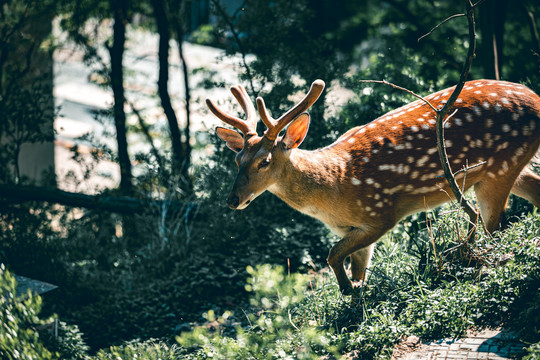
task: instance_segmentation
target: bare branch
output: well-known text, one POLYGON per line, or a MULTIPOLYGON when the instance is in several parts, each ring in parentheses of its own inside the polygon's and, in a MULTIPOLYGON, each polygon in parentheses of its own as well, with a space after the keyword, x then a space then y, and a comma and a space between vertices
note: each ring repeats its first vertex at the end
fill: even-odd
POLYGON ((433 111, 437 112, 437 109, 426 99, 417 94, 410 90, 399 86, 389 82, 385 80, 361 80, 358 82, 363 83, 375 83, 387 85, 402 91, 406 92, 411 95, 421 100, 429 106, 433 111))
POLYGON ((469 217, 469 228, 467 241, 471 240, 475 234, 479 218, 479 214, 466 199, 463 194, 456 181, 449 164, 445 146, 444 133, 444 119, 449 110, 454 104, 462 90, 469 73, 470 68, 474 57, 476 45, 476 38, 474 16, 474 10, 473 6, 469 0, 465 0, 467 17, 469 26, 469 47, 467 57, 460 75, 459 81, 447 102, 442 109, 437 111, 436 123, 437 145, 439 155, 446 179, 457 201, 469 217))
POLYGON ((444 20, 433 28, 427 33, 420 37, 417 41, 419 42, 423 39, 430 35, 441 26, 445 23, 455 18, 460 17, 466 16, 466 14, 457 14, 453 15, 444 20))

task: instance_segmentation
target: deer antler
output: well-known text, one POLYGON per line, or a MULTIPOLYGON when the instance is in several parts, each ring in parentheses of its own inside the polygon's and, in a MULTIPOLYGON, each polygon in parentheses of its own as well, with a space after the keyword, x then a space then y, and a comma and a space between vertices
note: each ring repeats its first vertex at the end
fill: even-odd
POLYGON ((264 100, 260 97, 256 99, 258 111, 261 118, 266 127, 268 128, 264 136, 269 140, 274 141, 277 137, 283 128, 295 119, 299 115, 311 107, 319 97, 324 89, 325 85, 324 81, 319 79, 313 82, 309 91, 305 97, 297 104, 278 119, 276 120, 269 116, 264 100))
POLYGON ((249 135, 256 135, 256 127, 257 121, 255 108, 244 87, 240 85, 231 87, 231 92, 235 97, 243 109, 247 116, 246 122, 241 119, 226 113, 215 105, 210 99, 206 99, 206 103, 207 105, 214 115, 223 121, 241 131, 246 138, 249 135))

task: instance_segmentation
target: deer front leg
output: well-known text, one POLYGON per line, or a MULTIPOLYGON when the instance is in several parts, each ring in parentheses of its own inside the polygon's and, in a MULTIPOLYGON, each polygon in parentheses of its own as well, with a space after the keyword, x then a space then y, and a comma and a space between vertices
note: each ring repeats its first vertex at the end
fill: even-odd
POLYGON ((350 255, 351 261, 351 265, 352 281, 365 281, 366 270, 369 266, 372 255, 373 254, 374 244, 368 246, 355 252, 350 255))
POLYGON ((351 281, 347 275, 344 266, 344 261, 347 256, 353 255, 353 269, 353 276, 355 279, 361 275, 363 279, 363 274, 371 256, 373 245, 387 230, 369 231, 361 228, 355 228, 347 233, 338 243, 334 245, 330 251, 327 261, 334 272, 337 279, 340 290, 344 295, 348 295, 352 294, 353 286, 351 281), (359 254, 354 252, 360 251, 359 254))

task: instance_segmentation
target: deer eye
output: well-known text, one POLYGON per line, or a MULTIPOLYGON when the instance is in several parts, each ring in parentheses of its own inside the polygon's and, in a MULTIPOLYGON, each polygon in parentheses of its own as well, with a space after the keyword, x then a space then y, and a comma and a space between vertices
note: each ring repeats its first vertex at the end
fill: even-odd
POLYGON ((270 160, 268 159, 263 159, 258 165, 258 169, 260 169, 268 167, 270 164, 270 160))

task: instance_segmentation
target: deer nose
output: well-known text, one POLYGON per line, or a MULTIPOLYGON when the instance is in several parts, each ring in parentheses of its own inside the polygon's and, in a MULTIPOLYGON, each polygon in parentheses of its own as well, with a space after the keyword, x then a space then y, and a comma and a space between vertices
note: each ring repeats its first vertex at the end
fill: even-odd
POLYGON ((236 209, 239 205, 239 200, 238 196, 230 194, 227 200, 227 202, 228 206, 232 209, 236 209))

